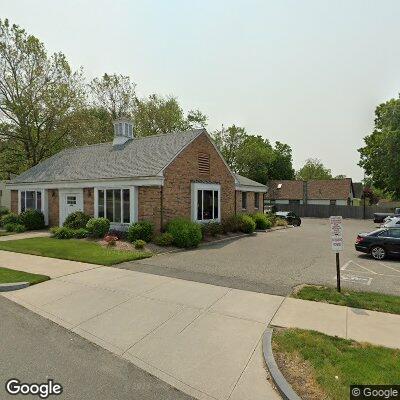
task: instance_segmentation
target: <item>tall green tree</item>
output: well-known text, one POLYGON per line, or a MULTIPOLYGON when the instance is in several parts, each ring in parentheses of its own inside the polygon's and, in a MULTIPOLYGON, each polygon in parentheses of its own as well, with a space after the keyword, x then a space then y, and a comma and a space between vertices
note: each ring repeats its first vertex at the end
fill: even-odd
MULTIPOLYGON (((14 147, 18 153, 18 157, 22 156, 24 161, 21 165, 23 168, 33 166, 65 146, 66 132, 60 128, 68 115, 81 107, 84 100, 84 94, 81 71, 72 71, 63 53, 55 53, 49 56, 43 44, 35 37, 26 33, 23 29, 16 25, 12 25, 6 20, 0 20, 0 140, 8 155, 12 153, 10 149, 14 147)), ((20 166, 6 173, 20 172, 20 166)), ((0 167, 4 173, 5 167, 3 163, 0 167)))
POLYGON ((390 100, 381 104, 376 108, 375 115, 375 126, 373 132, 364 138, 365 146, 359 149, 360 155, 360 160, 359 165, 364 168, 374 187, 382 191, 387 197, 395 199, 400 199, 400 105, 400 95, 399 98, 390 100))
POLYGON ((292 164, 292 150, 290 146, 284 143, 277 141, 275 144, 273 151, 274 153, 274 157, 269 171, 268 180, 290 180, 294 179, 295 175, 295 171, 292 164))
POLYGON ((315 180, 332 179, 332 174, 330 169, 325 168, 321 160, 315 158, 307 159, 304 165, 301 169, 296 172, 296 179, 305 181, 310 180, 315 180))

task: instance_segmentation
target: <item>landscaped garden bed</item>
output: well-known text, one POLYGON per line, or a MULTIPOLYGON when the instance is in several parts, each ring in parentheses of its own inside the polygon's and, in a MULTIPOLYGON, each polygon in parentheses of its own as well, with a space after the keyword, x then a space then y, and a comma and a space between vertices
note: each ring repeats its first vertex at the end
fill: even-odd
POLYGON ((24 282, 28 282, 32 285, 51 279, 49 277, 44 275, 34 274, 7 268, 0 267, 0 284, 11 283, 24 282))
POLYGON ((323 399, 336 400, 349 399, 350 385, 354 384, 363 385, 392 385, 400 382, 400 350, 386 348, 325 335, 319 332, 296 329, 274 329, 272 344, 274 358, 281 372, 292 387, 303 400, 319 400, 323 399))
POLYGON ((400 314, 400 296, 382 294, 380 293, 343 290, 339 293, 335 288, 331 287, 321 286, 305 285, 294 291, 292 297, 296 298, 345 306, 389 313, 400 314))

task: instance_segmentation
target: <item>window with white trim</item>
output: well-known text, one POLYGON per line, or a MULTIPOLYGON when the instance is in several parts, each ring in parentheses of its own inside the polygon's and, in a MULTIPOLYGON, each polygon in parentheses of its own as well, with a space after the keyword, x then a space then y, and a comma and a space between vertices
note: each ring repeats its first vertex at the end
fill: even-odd
POLYGON ((42 192, 40 191, 20 191, 20 211, 23 212, 26 210, 33 209, 37 209, 35 210, 41 211, 42 207, 42 192))
POLYGON ((110 222, 117 223, 130 223, 130 189, 99 189, 97 199, 97 211, 98 217, 103 217, 107 218, 110 222))
POLYGON ((193 195, 194 195, 193 201, 194 213, 193 218, 198 222, 220 221, 220 186, 217 184, 199 184, 195 183, 193 195))

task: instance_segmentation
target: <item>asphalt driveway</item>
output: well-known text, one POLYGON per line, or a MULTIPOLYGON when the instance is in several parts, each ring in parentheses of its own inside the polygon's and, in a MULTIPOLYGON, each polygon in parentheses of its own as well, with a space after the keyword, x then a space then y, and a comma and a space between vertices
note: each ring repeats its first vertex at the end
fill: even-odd
MULTIPOLYGON (((325 219, 309 219, 304 219, 301 227, 253 235, 230 241, 206 246, 193 250, 161 255, 136 262, 121 264, 119 267, 145 272, 235 288, 273 294, 286 295, 297 285, 307 283, 335 285, 335 257, 331 250, 329 221, 325 219)), ((354 289, 400 295, 400 260, 387 260, 380 262, 371 259, 367 256, 355 251, 354 242, 357 233, 372 230, 377 226, 370 220, 344 220, 344 232, 345 248, 341 255, 342 277, 342 286, 354 289)))

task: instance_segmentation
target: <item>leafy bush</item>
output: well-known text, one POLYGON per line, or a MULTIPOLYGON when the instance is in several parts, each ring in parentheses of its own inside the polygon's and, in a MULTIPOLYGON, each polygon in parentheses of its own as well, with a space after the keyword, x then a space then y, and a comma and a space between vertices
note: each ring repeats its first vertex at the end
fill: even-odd
POLYGON ((22 224, 22 221, 19 215, 14 213, 9 213, 7 214, 2 216, 1 219, 1 225, 5 227, 8 224, 22 224))
POLYGON ((54 237, 58 239, 70 239, 74 238, 75 231, 73 229, 66 227, 53 227, 55 228, 51 228, 50 230, 54 237))
POLYGON ((278 217, 277 219, 276 217, 275 226, 287 226, 288 224, 286 220, 278 217))
POLYGON ((104 218, 90 218, 88 222, 87 223, 86 228, 90 235, 96 238, 101 238, 105 236, 109 230, 110 226, 110 222, 108 219, 104 218))
POLYGON ((173 242, 176 246, 184 248, 197 247, 202 239, 202 234, 200 225, 189 220, 181 218, 177 218, 169 222, 167 226, 167 232, 171 234, 174 238, 173 242))
POLYGON ((250 215, 256 225, 256 229, 259 229, 263 230, 271 228, 272 224, 271 223, 265 214, 258 212, 260 213, 257 213, 250 215))
POLYGON ((45 226, 45 222, 43 213, 37 210, 31 209, 21 212, 20 217, 21 222, 27 229, 28 230, 39 230, 44 228, 45 226))
POLYGON ((157 236, 154 240, 154 241, 157 245, 167 247, 165 246, 170 246, 173 244, 174 240, 174 238, 171 233, 167 232, 166 232, 157 236))
POLYGON ((86 226, 88 222, 91 217, 87 215, 81 211, 77 211, 68 215, 63 224, 64 227, 67 227, 73 229, 86 228, 86 226))
POLYGON ((104 237, 104 241, 106 242, 108 246, 115 246, 117 241, 120 239, 116 236, 109 233, 104 237))
POLYGON ((143 249, 145 247, 146 243, 144 240, 138 239, 133 242, 135 249, 143 249))
POLYGON ((21 233, 26 231, 26 227, 24 225, 16 223, 8 223, 4 225, 4 229, 5 228, 7 232, 12 232, 21 233))
POLYGON ((148 221, 142 221, 140 222, 131 224, 128 229, 128 233, 127 235, 128 239, 130 242, 134 242, 137 240, 142 240, 147 242, 151 241, 153 235, 154 227, 152 223, 148 221))
POLYGON ((80 229, 74 229, 74 235, 73 237, 78 239, 82 239, 87 237, 89 233, 87 229, 83 228, 78 228, 80 229))
POLYGON ((275 214, 273 213, 269 213, 265 214, 268 220, 270 221, 272 227, 273 225, 274 227, 277 218, 275 214))
POLYGON ((231 232, 235 233, 241 230, 240 228, 241 226, 241 219, 239 215, 233 215, 223 221, 222 227, 224 232, 226 233, 231 232))
POLYGON ((1 217, 10 213, 10 212, 6 207, 0 206, 0 217, 1 217))
POLYGON ((243 214, 241 215, 239 215, 240 221, 240 230, 241 232, 249 234, 254 232, 256 227, 256 224, 250 216, 243 214))
POLYGON ((202 224, 201 227, 203 236, 209 235, 210 236, 214 237, 224 232, 223 228, 221 224, 217 222, 210 222, 208 223, 202 224))

